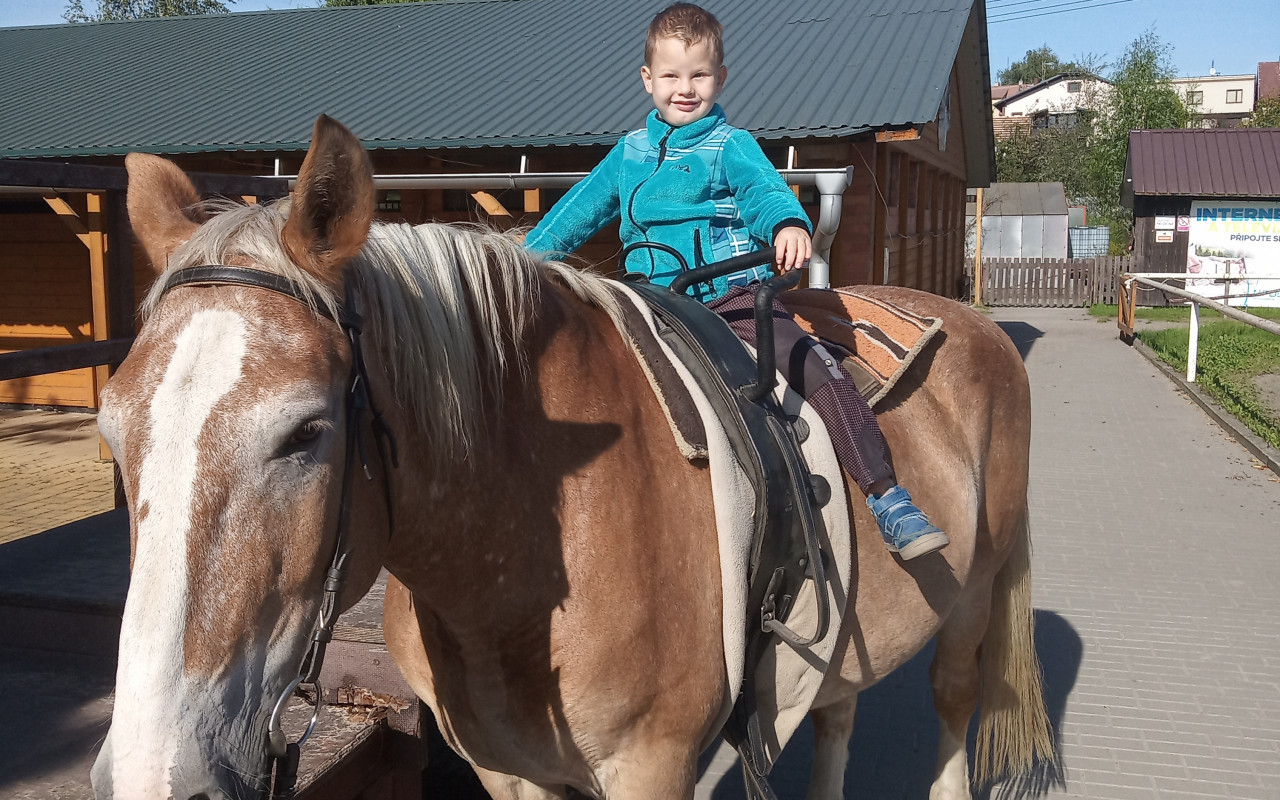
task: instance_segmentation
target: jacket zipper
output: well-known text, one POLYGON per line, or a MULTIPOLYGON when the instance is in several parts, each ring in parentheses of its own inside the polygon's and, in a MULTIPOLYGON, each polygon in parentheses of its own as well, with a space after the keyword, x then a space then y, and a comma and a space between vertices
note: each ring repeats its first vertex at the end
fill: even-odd
MULTIPOLYGON (((674 130, 672 126, 663 136, 659 143, 659 153, 656 165, 653 172, 638 184, 629 198, 627 212, 633 226, 642 231, 645 241, 648 241, 647 230, 639 225, 634 216, 634 200, 639 191, 646 182, 655 175, 658 168, 660 168, 665 158, 667 141, 674 130)), ((649 249, 649 257, 651 262, 650 271, 650 277, 656 269, 656 260, 651 249, 649 249)))

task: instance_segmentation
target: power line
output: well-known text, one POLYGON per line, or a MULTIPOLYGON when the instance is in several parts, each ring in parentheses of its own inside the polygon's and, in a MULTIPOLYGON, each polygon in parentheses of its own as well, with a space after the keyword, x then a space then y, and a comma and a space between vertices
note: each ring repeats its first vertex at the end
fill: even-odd
POLYGON ((994 24, 1025 19, 1062 14, 1074 11, 1086 10, 1124 3, 1132 2, 1132 0, 1110 0, 1110 2, 1096 2, 1091 5, 1079 5, 1083 3, 1089 3, 1093 0, 1075 0, 1075 2, 1041 7, 1044 8, 1057 8, 1061 10, 1049 11, 1039 11, 1039 9, 1023 9, 987 19, 989 24, 994 24), (1063 6, 1077 6, 1073 7, 1061 8, 1063 6), (1025 13, 1037 11, 1040 13, 1025 13))

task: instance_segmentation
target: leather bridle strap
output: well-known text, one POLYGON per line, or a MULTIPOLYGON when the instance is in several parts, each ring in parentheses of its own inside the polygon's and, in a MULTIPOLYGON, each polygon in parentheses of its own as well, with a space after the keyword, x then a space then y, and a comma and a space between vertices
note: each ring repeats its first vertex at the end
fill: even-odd
POLYGON ((389 427, 372 401, 360 342, 362 319, 355 309, 355 298, 349 273, 344 283, 344 302, 330 316, 297 283, 282 276, 254 269, 224 265, 203 265, 179 270, 169 275, 162 293, 181 285, 240 285, 269 290, 295 299, 323 313, 341 327, 351 349, 351 369, 348 377, 347 432, 338 526, 331 560, 324 584, 320 615, 297 676, 283 691, 274 704, 266 733, 267 783, 262 789, 266 798, 291 798, 295 792, 301 744, 309 737, 316 723, 323 700, 323 690, 318 681, 327 645, 332 639, 351 550, 346 541, 351 510, 350 505, 355 462, 358 457, 366 479, 372 480, 364 441, 362 420, 365 410, 371 411, 371 425, 383 470, 385 496, 389 525, 393 526, 393 508, 389 476, 391 467, 399 465, 395 441, 389 427), (288 743, 280 723, 281 716, 288 699, 301 684, 310 684, 316 691, 315 711, 306 730, 296 743, 288 743))

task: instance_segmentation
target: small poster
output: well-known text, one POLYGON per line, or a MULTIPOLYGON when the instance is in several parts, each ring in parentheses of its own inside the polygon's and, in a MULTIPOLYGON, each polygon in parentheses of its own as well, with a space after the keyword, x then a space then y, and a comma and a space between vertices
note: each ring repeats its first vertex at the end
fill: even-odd
POLYGON ((1190 215, 1179 215, 1177 218, 1177 225, 1176 230, 1179 232, 1189 232, 1190 228, 1190 215))
POLYGON ((1154 228, 1158 231, 1166 230, 1171 231, 1175 229, 1176 219, 1174 216, 1156 216, 1154 228))
POLYGON ((1173 242, 1173 230, 1157 230, 1155 234, 1155 241, 1158 243, 1169 243, 1173 242))

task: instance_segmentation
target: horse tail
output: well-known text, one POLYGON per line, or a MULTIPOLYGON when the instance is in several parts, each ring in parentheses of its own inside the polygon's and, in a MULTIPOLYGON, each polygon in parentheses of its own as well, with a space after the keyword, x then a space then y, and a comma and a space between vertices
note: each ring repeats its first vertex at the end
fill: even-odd
POLYGON ((1034 646, 1034 621, 1031 605, 1030 533, 1029 514, 1024 507, 1016 541, 996 576, 992 587, 991 614, 980 652, 981 711, 976 750, 976 775, 979 786, 1004 776, 1027 773, 1038 760, 1051 764, 1056 761, 1051 728, 1043 699, 1041 670, 1034 646))

